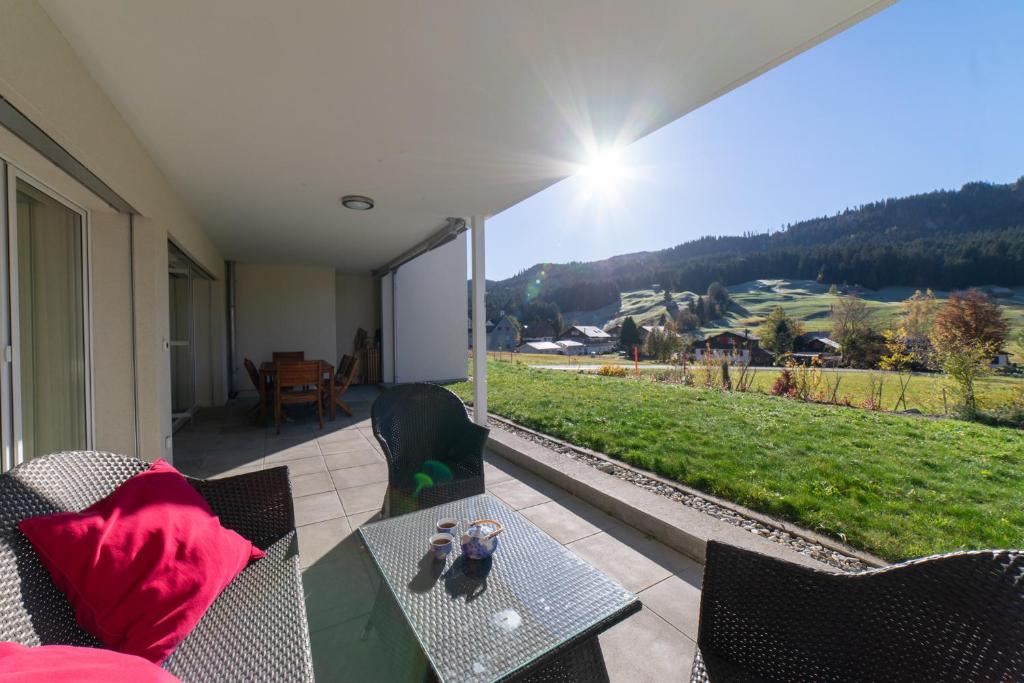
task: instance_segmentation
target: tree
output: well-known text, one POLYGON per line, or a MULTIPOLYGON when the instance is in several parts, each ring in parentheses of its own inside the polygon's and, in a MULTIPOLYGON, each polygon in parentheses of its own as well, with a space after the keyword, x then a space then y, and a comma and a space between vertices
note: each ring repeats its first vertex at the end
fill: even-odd
POLYGON ((907 407, 905 396, 906 389, 912 377, 912 370, 915 358, 907 342, 907 332, 901 327, 899 330, 887 330, 883 333, 885 352, 878 361, 880 369, 897 373, 900 389, 900 393, 897 398, 894 409, 898 409, 902 401, 905 410, 907 407))
POLYGON ((727 289, 721 282, 715 281, 708 286, 707 295, 708 299, 714 303, 715 317, 720 317, 724 316, 731 301, 731 298, 727 289))
POLYGON ((1005 341, 1009 326, 1002 315, 1000 305, 979 291, 953 292, 947 301, 936 313, 929 337, 942 370, 954 381, 959 399, 959 407, 967 418, 973 418, 978 412, 974 388, 976 380, 990 372, 989 363, 1005 341))
POLYGON ((682 331, 691 331, 697 329, 700 325, 700 321, 696 314, 688 309, 682 309, 677 314, 675 318, 675 323, 678 329, 682 331))
POLYGON ((913 358, 913 362, 921 366, 926 366, 930 364, 930 345, 928 338, 932 327, 936 306, 936 300, 933 290, 929 289, 924 293, 918 290, 901 304, 901 316, 902 322, 899 332, 907 350, 913 358))
POLYGON ((832 283, 829 288, 828 293, 828 294, 834 296, 838 296, 839 293, 836 284, 832 283))
POLYGON ((559 335, 564 330, 564 323, 558 305, 538 299, 533 299, 524 305, 519 316, 520 322, 528 328, 538 324, 549 325, 552 329, 555 336, 559 335))
POLYGON ((787 315, 781 306, 776 306, 771 312, 759 329, 758 333, 763 347, 779 356, 788 352, 792 351, 795 340, 803 331, 801 324, 787 315))
POLYGON ((652 329, 647 335, 645 342, 645 354, 662 362, 670 362, 678 353, 682 347, 683 340, 677 333, 675 326, 670 320, 660 329, 652 329))
POLYGON ((944 345, 940 348, 937 344, 937 356, 941 364, 941 368, 954 383, 954 387, 959 399, 959 407, 964 417, 971 420, 977 413, 977 405, 975 391, 975 381, 991 372, 989 365, 994 352, 991 343, 963 338, 953 340, 944 337, 939 343, 944 345))
POLYGON ((841 345, 844 362, 848 365, 862 367, 873 365, 872 361, 881 351, 873 338, 876 336, 870 325, 871 312, 864 301, 855 295, 846 295, 838 298, 832 309, 832 326, 831 337, 841 345))
POLYGON ((620 343, 624 348, 628 350, 641 345, 642 341, 640 332, 633 317, 629 316, 623 321, 620 336, 620 343))
POLYGON ((935 314, 931 334, 932 344, 940 351, 965 342, 976 342, 990 346, 993 354, 999 351, 1006 340, 1009 328, 998 302, 977 290, 971 290, 964 292, 953 292, 945 304, 935 314))

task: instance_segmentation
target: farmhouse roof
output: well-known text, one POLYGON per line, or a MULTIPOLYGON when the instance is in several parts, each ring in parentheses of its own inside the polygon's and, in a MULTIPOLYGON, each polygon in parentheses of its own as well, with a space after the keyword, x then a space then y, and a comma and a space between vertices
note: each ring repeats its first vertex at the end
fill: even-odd
POLYGON ((576 325, 569 328, 572 330, 576 330, 578 331, 589 339, 605 339, 610 338, 610 335, 596 326, 580 325, 576 325))
POLYGON ((530 342, 523 344, 521 348, 528 348, 529 350, 544 351, 560 350, 562 347, 555 343, 543 341, 539 341, 537 342, 530 342))

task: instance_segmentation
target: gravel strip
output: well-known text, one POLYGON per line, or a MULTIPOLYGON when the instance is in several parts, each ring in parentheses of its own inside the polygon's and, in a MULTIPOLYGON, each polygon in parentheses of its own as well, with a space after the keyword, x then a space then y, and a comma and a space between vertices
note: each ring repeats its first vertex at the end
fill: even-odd
POLYGON ((687 493, 633 470, 569 447, 504 421, 488 418, 489 426, 509 432, 613 476, 702 512, 754 534, 787 546, 794 550, 845 572, 855 573, 873 568, 861 560, 786 531, 749 518, 697 495, 687 493))

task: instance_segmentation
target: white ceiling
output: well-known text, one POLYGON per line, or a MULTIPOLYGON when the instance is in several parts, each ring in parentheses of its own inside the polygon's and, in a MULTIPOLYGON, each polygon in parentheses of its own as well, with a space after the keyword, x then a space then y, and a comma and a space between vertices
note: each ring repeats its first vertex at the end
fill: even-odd
POLYGON ((49 14, 227 258, 248 261, 319 263, 362 273, 386 262, 442 226, 446 216, 493 215, 569 175, 591 145, 628 144, 889 4, 890 0, 431 0, 367 0, 363 2, 252 0, 42 0, 49 14), (368 213, 344 210, 338 201, 343 194, 367 194, 378 206, 368 213))

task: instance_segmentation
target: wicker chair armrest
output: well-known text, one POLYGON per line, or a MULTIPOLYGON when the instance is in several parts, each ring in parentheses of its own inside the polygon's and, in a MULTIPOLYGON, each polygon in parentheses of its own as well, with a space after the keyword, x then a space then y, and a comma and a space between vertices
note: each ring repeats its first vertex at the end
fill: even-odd
POLYGON ((287 467, 282 466, 271 469, 220 479, 202 480, 190 479, 190 484, 203 496, 225 527, 232 529, 264 550, 294 530, 295 526, 290 482, 287 467))
POLYGON ((454 438, 448 454, 448 460, 475 474, 482 474, 482 458, 489 434, 489 429, 472 422, 467 421, 461 428, 454 438))

